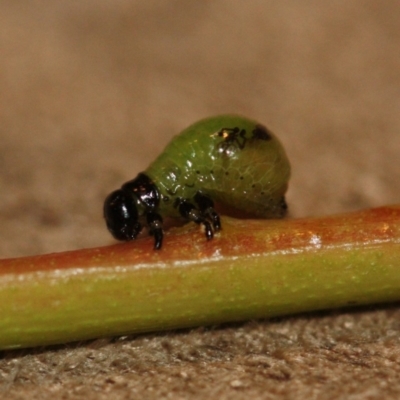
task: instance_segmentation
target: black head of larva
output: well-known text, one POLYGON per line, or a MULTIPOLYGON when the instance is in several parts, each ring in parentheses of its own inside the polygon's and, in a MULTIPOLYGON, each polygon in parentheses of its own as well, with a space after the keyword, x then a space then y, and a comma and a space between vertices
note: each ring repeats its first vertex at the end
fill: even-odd
POLYGON ((138 214, 134 200, 130 195, 126 193, 121 189, 119 189, 111 193, 106 199, 104 203, 104 216, 108 229, 115 239, 128 241, 136 238, 136 237, 141 230, 141 225, 138 221, 138 214))
POLYGON ((163 236, 162 227, 162 219, 160 215, 155 212, 158 205, 160 196, 156 186, 147 175, 141 173, 134 179, 127 182, 119 189, 111 193, 106 199, 104 205, 104 216, 108 229, 117 240, 122 240, 127 241, 135 239, 142 229, 142 225, 138 220, 146 217, 150 232, 155 238, 155 249, 161 248, 163 236))

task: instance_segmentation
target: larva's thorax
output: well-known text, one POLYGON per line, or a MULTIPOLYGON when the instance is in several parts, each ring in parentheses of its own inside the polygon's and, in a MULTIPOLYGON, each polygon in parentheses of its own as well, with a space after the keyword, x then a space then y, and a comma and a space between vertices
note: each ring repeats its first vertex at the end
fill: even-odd
POLYGON ((145 172, 156 184, 161 196, 158 210, 161 214, 169 216, 180 216, 175 205, 182 199, 192 200, 198 191, 217 201, 259 217, 279 217, 282 212, 282 201, 290 174, 290 166, 282 146, 273 134, 255 122, 242 117, 230 116, 223 116, 201 121, 189 127, 173 139, 162 154, 153 162, 145 172))

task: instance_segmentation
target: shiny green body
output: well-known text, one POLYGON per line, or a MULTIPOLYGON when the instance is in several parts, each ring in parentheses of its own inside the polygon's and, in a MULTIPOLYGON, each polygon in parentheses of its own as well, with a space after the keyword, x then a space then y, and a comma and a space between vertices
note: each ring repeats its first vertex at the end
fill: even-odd
POLYGON ((262 127, 267 134, 269 139, 254 137, 254 130, 262 125, 243 117, 231 115, 223 115, 202 120, 192 125, 171 140, 163 152, 148 168, 144 173, 156 184, 161 196, 158 212, 165 216, 179 216, 176 206, 176 199, 186 199, 192 202, 195 195, 199 191, 213 200, 261 218, 276 217, 282 216, 282 201, 290 175, 290 166, 283 147, 274 135, 262 127), (239 128, 241 135, 233 140, 229 133, 233 128, 239 128))

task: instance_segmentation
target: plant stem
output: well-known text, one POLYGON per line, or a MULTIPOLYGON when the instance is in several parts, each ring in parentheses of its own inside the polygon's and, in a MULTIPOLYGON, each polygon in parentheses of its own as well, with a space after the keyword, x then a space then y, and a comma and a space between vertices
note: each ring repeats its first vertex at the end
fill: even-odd
POLYGON ((222 219, 223 230, 210 241, 206 241, 200 227, 192 224, 166 232, 163 250, 153 251, 153 238, 143 238, 133 242, 98 248, 20 258, 0 260, 0 349, 38 346, 108 336, 195 326, 268 317, 312 310, 400 300, 400 206, 392 206, 330 217, 284 220, 239 220, 226 217, 222 219))

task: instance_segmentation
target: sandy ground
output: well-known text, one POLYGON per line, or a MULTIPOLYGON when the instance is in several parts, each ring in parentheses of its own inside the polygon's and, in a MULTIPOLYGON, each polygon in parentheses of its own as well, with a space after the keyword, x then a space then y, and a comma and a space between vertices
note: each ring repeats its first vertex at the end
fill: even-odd
MULTIPOLYGON (((400 202, 400 5, 396 0, 372 1, 273 1, 265 0, 165 1, 90 0, 84 1, 1 1, 0 6, 0 257, 5 258, 103 245, 112 242, 102 220, 102 204, 106 194, 147 167, 175 133, 202 117, 231 111, 261 120, 280 137, 292 162, 293 172, 288 198, 292 217, 329 214, 400 202)), ((92 342, 57 348, 3 353, 0 362, 0 396, 10 399, 101 398, 245 399, 249 398, 352 399, 398 398, 400 394, 400 308, 394 306, 315 314, 215 328, 92 342)))

